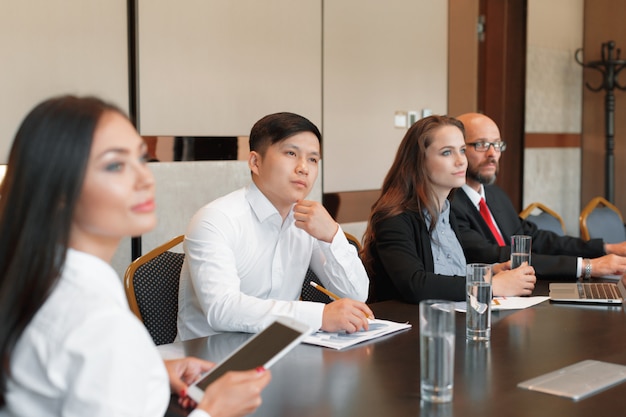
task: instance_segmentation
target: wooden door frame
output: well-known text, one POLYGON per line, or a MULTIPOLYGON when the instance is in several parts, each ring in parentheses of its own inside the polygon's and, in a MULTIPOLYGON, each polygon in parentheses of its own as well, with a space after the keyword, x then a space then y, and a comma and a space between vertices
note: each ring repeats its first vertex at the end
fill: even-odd
POLYGON ((479 43, 478 54, 478 86, 477 103, 478 111, 485 114, 494 120, 500 129, 502 139, 507 142, 507 149, 502 155, 500 162, 501 167, 496 183, 506 191, 519 213, 522 207, 525 115, 526 42, 527 24, 527 0, 480 0, 479 13, 485 17, 485 40, 479 43))

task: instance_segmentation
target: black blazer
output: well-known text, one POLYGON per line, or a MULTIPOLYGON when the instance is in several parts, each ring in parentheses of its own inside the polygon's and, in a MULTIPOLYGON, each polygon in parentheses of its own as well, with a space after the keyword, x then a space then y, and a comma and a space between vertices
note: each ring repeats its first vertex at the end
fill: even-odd
MULTIPOLYGON (((532 252, 531 263, 534 268, 538 278, 553 279, 557 278, 566 279, 576 279, 577 265, 577 257, 595 258, 604 255, 604 242, 600 239, 593 239, 588 241, 568 236, 560 236, 550 231, 540 230, 532 223, 520 218, 511 201, 503 190, 496 185, 485 186, 486 202, 506 242, 510 242, 511 235, 522 234, 532 236, 532 252)), ((468 263, 477 262, 495 263, 507 261, 510 257, 510 246, 500 247, 477 209, 463 190, 458 188, 451 196, 451 208, 456 218, 458 227, 460 240, 468 263)))
MULTIPOLYGON (((465 276, 450 276, 438 275, 434 273, 434 263, 428 229, 423 219, 418 212, 408 211, 394 217, 381 221, 375 229, 376 239, 370 250, 373 257, 373 266, 369 272, 373 292, 370 296, 374 301, 398 300, 410 303, 417 303, 425 299, 443 299, 457 301, 465 300, 465 276)), ((458 238, 458 233, 452 212, 450 218, 451 225, 458 238)))

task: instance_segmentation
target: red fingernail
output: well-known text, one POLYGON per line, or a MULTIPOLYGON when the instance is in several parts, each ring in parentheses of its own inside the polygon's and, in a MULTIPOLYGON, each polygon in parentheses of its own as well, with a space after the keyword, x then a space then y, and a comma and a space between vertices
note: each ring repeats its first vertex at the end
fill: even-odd
POLYGON ((261 373, 265 371, 265 368, 262 366, 260 366, 256 368, 256 371, 259 373, 261 373))
POLYGON ((184 388, 182 389, 181 390, 179 396, 182 398, 186 397, 187 393, 186 395, 186 389, 184 388))

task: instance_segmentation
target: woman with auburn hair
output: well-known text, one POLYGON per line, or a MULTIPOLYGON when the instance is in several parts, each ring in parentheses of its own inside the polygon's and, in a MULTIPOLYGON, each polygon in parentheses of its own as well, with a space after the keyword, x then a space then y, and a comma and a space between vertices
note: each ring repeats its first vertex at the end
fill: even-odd
MULTIPOLYGON (((0 189, 0 354, 2 361, 0 376, 0 416, 163 416, 170 400, 170 390, 184 394, 188 384, 213 365, 192 357, 168 362, 161 359, 146 329, 129 310, 121 281, 109 264, 122 238, 143 234, 155 227, 154 179, 146 164, 147 147, 130 122, 117 108, 98 99, 63 96, 47 100, 35 107, 22 122, 12 146, 6 175, 0 189)), ((226 374, 208 388, 203 399, 190 416, 240 416, 254 411, 261 401, 260 392, 270 379, 270 373, 262 369, 226 374)), ((182 394, 180 401, 186 407, 191 401, 182 394)))
MULTIPOLYGON (((450 213, 450 204, 447 198, 452 190, 464 185, 467 162, 465 155, 464 129, 462 123, 451 117, 434 115, 420 120, 408 130, 400 145, 393 163, 384 181, 379 199, 373 205, 365 235, 361 255, 371 280, 370 301, 380 301, 394 299, 412 303, 431 298, 455 300, 465 300, 466 261, 457 234, 455 219, 450 213)), ((532 266, 525 265, 510 271, 510 262, 494 265, 493 294, 497 296, 531 295, 536 280, 532 266)))

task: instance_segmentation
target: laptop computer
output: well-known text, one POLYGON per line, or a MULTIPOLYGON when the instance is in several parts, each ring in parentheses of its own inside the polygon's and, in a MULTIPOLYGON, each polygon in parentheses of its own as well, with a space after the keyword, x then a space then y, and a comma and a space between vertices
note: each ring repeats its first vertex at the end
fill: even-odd
POLYGON ((578 303, 611 304, 622 304, 626 298, 626 288, 621 279, 616 283, 593 283, 589 282, 567 283, 549 283, 549 296, 551 301, 555 302, 578 303))

